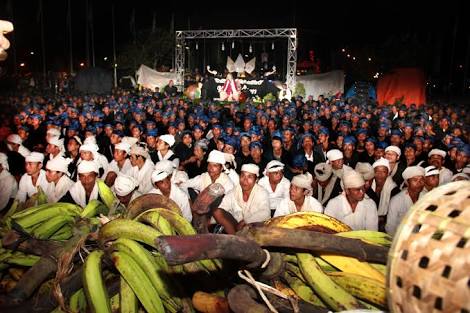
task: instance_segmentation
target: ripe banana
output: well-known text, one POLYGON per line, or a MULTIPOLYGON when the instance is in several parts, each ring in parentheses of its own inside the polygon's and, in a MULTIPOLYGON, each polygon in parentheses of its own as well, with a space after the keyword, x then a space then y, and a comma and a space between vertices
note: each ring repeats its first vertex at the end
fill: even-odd
POLYGON ((286 272, 284 272, 282 277, 297 295, 299 297, 303 300, 316 306, 325 307, 325 305, 309 286, 306 285, 302 280, 297 277, 293 276, 286 272))
POLYGON ((132 257, 123 251, 116 251, 112 253, 112 259, 116 268, 132 289, 143 306, 146 311, 150 313, 164 313, 165 311, 161 300, 151 281, 144 271, 132 257))
POLYGON ((315 212, 299 212, 283 216, 272 218, 265 223, 267 226, 278 227, 293 229, 302 229, 322 232, 327 233, 331 233, 346 232, 352 230, 349 226, 334 218, 327 215, 315 212))
POLYGON ((125 238, 118 238, 113 244, 113 248, 126 253, 131 256, 147 275, 158 294, 163 301, 164 299, 166 303, 177 311, 181 308, 181 302, 175 301, 171 298, 175 297, 171 294, 174 289, 169 282, 171 282, 166 275, 161 271, 151 253, 144 248, 141 244, 133 240, 125 238))
POLYGON ((148 224, 152 226, 158 230, 164 235, 171 236, 171 235, 175 235, 175 231, 169 221, 158 212, 154 211, 150 212, 147 211, 136 218, 139 222, 144 222, 142 223, 148 224))
POLYGON ((298 253, 297 256, 300 269, 308 284, 322 300, 326 304, 332 309, 336 311, 351 310, 362 308, 362 305, 350 294, 338 285, 327 275, 320 268, 313 255, 306 253, 298 253))
POLYGON ((109 210, 113 210, 116 202, 117 202, 117 199, 113 192, 106 184, 103 180, 97 178, 96 183, 97 181, 99 195, 103 202, 108 208, 109 210))
POLYGON ((15 217, 15 222, 25 229, 29 228, 52 218, 59 215, 78 216, 80 212, 76 210, 76 204, 73 209, 69 206, 64 206, 60 203, 56 203, 55 205, 33 213, 32 214, 16 219, 15 217))
POLYGON ((138 312, 138 308, 139 302, 134 292, 122 276, 121 275, 120 284, 119 305, 121 313, 136 313, 138 312))
POLYGON ((355 258, 346 256, 330 254, 322 254, 322 253, 318 255, 325 261, 342 271, 348 273, 356 274, 375 279, 381 283, 385 284, 385 276, 381 273, 375 269, 366 262, 361 262, 355 258))
POLYGON ((96 313, 111 313, 111 307, 109 297, 103 280, 101 266, 101 261, 104 254, 103 250, 95 250, 89 254, 84 264, 83 271, 83 287, 87 298, 87 302, 90 306, 92 311, 96 313))
POLYGON ((355 230, 353 231, 337 233, 338 236, 350 238, 359 239, 367 243, 379 245, 387 247, 390 247, 392 242, 392 237, 386 233, 376 231, 366 230, 355 230))
POLYGON ((113 240, 120 238, 126 238, 135 240, 156 248, 155 241, 156 238, 162 235, 160 232, 153 228, 137 221, 119 218, 111 221, 102 226, 99 232, 98 237, 102 245, 107 242, 113 240))
POLYGON ((382 284, 374 279, 370 279, 370 278, 359 275, 341 272, 331 272, 327 275, 332 278, 335 282, 354 296, 385 308, 387 304, 386 293, 386 288, 385 284, 382 284))
POLYGON ((42 239, 47 239, 50 237, 65 225, 73 222, 74 218, 71 216, 65 214, 63 215, 58 215, 51 218, 42 223, 36 228, 33 230, 32 234, 35 238, 42 239))
POLYGON ((109 208, 104 204, 100 201, 96 199, 92 199, 83 210, 80 215, 81 217, 85 217, 90 218, 98 215, 101 214, 107 215, 109 211, 109 208))
POLYGON ((370 267, 371 266, 375 269, 381 273, 385 276, 386 276, 387 272, 387 266, 382 264, 374 263, 369 263, 370 267))

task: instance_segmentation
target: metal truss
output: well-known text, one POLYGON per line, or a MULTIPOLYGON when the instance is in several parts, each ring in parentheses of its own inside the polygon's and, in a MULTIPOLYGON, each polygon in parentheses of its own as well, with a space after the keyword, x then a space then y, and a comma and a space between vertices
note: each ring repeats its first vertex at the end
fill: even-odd
POLYGON ((203 39, 244 38, 287 38, 288 42, 287 49, 287 65, 286 82, 289 88, 293 89, 295 87, 296 77, 297 51, 297 28, 276 28, 274 29, 241 29, 229 30, 225 29, 221 30, 198 30, 176 31, 175 64, 175 71, 177 75, 176 84, 181 91, 183 89, 185 65, 185 46, 186 40, 203 39))

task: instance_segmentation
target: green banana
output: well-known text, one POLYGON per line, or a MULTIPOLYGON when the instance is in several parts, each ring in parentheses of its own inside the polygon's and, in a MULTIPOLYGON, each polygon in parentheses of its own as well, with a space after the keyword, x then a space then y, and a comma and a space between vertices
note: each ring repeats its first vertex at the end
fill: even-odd
POLYGON ((358 309, 363 307, 354 297, 338 285, 328 276, 322 270, 315 259, 315 257, 308 253, 297 253, 298 262, 302 274, 305 278, 309 286, 314 290, 316 294, 320 296, 321 300, 331 308, 336 311, 351 310, 358 309))
POLYGON ((30 267, 32 266, 39 261, 40 257, 35 255, 28 255, 18 252, 13 252, 10 256, 3 261, 4 262, 10 264, 24 266, 30 267))
POLYGON ((161 299, 168 303, 176 311, 181 308, 181 302, 175 301, 171 298, 175 297, 171 293, 174 288, 169 282, 170 281, 163 271, 160 270, 155 260, 152 256, 150 252, 145 249, 141 244, 133 240, 125 238, 120 238, 113 242, 113 247, 118 251, 124 252, 131 256, 147 275, 161 299))
POLYGON ((83 210, 80 215, 81 217, 85 217, 90 218, 98 215, 101 214, 107 215, 109 211, 109 210, 108 206, 107 206, 100 201, 96 199, 94 199, 90 201, 89 202, 83 210))
POLYGON ((138 312, 138 308, 139 302, 134 292, 129 285, 121 275, 120 284, 120 293, 119 297, 120 301, 119 300, 120 312, 123 313, 136 313, 138 312))
MULTIPOLYGON (((16 219, 15 217, 15 222, 25 229, 29 228, 52 218, 59 215, 78 216, 80 211, 77 212, 75 208, 71 208, 70 206, 63 206, 59 203, 56 203, 55 205, 33 213, 32 214, 16 219)), ((74 206, 77 207, 79 206, 74 206)))
POLYGON ((75 219, 71 216, 65 214, 63 215, 59 215, 55 216, 48 220, 42 223, 36 228, 33 230, 32 234, 35 238, 42 239, 47 239, 64 226, 64 225, 72 223, 75 219))
POLYGON ((115 295, 110 298, 110 303, 112 312, 118 312, 120 309, 120 293, 116 293, 115 295))
POLYGON ((290 263, 286 263, 285 266, 285 270, 296 277, 304 282, 305 282, 305 279, 302 274, 299 267, 295 265, 290 263))
POLYGON ((126 238, 135 240, 156 248, 155 241, 156 238, 162 235, 160 232, 153 228, 137 221, 119 218, 111 221, 102 226, 99 232, 98 237, 102 245, 107 242, 113 240, 120 238, 126 238))
POLYGON ((43 190, 39 185, 37 188, 37 204, 40 205, 48 203, 48 201, 47 196, 43 190))
POLYGON ((52 207, 60 206, 64 208, 68 208, 76 212, 77 215, 79 215, 81 211, 81 207, 75 204, 62 202, 58 202, 56 203, 49 203, 33 207, 28 208, 15 213, 12 216, 13 219, 19 219, 21 218, 35 213, 52 207))
POLYGON ((86 296, 88 305, 91 307, 92 312, 97 313, 111 313, 111 307, 109 298, 102 275, 101 265, 101 261, 104 254, 103 250, 95 250, 89 254, 85 261, 83 268, 83 286, 86 296))
POLYGON ((99 195, 103 202, 108 208, 109 210, 113 210, 116 203, 117 203, 117 199, 115 195, 112 190, 108 187, 104 181, 100 179, 97 179, 96 182, 97 182, 99 195))
POLYGON ((66 240, 70 239, 73 235, 72 226, 67 224, 66 224, 63 226, 52 235, 48 238, 51 240, 56 240, 60 241, 62 240, 66 240))
POLYGON ((386 247, 390 247, 392 242, 392 237, 386 233, 376 231, 366 230, 357 230, 351 231, 338 233, 335 235, 348 238, 359 239, 367 243, 384 246, 386 247))
POLYGON ((180 235, 193 235, 197 234, 196 230, 193 227, 190 222, 186 220, 183 216, 174 211, 168 209, 162 208, 154 208, 156 209, 151 209, 144 212, 139 215, 135 219, 139 220, 142 218, 148 218, 145 216, 155 214, 152 212, 155 212, 162 216, 169 222, 176 232, 180 235))
POLYGON ((303 300, 316 306, 325 307, 325 305, 309 286, 308 286, 300 279, 298 277, 292 276, 288 273, 284 272, 282 277, 297 295, 299 297, 303 300))
POLYGON ((84 288, 81 288, 73 294, 70 298, 69 302, 69 306, 71 313, 75 313, 86 312, 87 303, 85 293, 83 289, 84 288))
POLYGON ((1 221, 4 222, 5 222, 16 212, 19 207, 19 200, 15 199, 7 212, 6 212, 1 221))
POLYGON ((144 308, 149 313, 164 313, 165 311, 161 300, 151 281, 144 271, 132 257, 123 251, 116 251, 111 254, 113 262, 116 268, 132 289, 144 308))
POLYGON ((148 224, 152 226, 158 230, 164 235, 171 236, 171 235, 175 235, 175 231, 172 226, 166 218, 162 216, 159 212, 154 211, 152 212, 146 212, 142 215, 140 215, 135 219, 146 224, 148 224))

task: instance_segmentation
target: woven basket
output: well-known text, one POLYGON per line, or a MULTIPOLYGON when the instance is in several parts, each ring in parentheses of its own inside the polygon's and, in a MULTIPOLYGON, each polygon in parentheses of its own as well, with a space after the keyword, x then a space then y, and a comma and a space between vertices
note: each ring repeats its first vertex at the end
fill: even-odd
POLYGON ((388 275, 389 309, 393 313, 430 312, 449 312, 470 313, 470 181, 461 181, 444 185, 428 193, 413 206, 403 220, 396 234, 390 251, 388 263, 389 270, 388 275))

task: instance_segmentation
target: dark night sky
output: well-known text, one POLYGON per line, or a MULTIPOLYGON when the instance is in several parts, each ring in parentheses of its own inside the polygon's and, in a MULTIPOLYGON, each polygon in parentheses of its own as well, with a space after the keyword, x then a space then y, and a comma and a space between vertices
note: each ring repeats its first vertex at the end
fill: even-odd
MULTIPOLYGON (((169 27, 171 14, 175 13, 175 29, 188 29, 188 25, 193 29, 297 27, 299 33, 299 59, 305 57, 309 49, 328 51, 345 47, 359 47, 365 45, 377 46, 387 41, 390 36, 410 33, 420 36, 433 36, 441 32, 444 42, 444 55, 449 44, 456 18, 459 18, 456 46, 456 62, 463 61, 465 54, 466 42, 470 35, 470 24, 468 20, 469 6, 462 1, 446 1, 437 6, 429 2, 418 4, 408 0, 382 1, 310 1, 310 7, 306 8, 306 1, 297 1, 287 0, 283 6, 273 1, 193 1, 189 3, 181 1, 135 1, 89 0, 94 12, 95 45, 96 59, 101 60, 112 55, 111 18, 111 3, 115 3, 116 13, 116 34, 118 46, 131 40, 129 21, 132 10, 136 11, 136 29, 151 28, 153 11, 157 13, 157 27, 169 27), (232 4, 233 8, 227 8, 226 3, 232 4)), ((8 3, 12 5, 14 17, 17 63, 41 64, 40 24, 37 19, 39 0, 0 0, 0 18, 9 19, 8 3), (29 51, 34 51, 36 55, 30 56, 29 51)), ((44 6, 46 51, 48 67, 55 70, 68 69, 68 38, 66 24, 66 0, 43 0, 44 6)), ((73 51, 75 63, 79 63, 85 60, 85 0, 72 0, 73 42, 73 51)))

